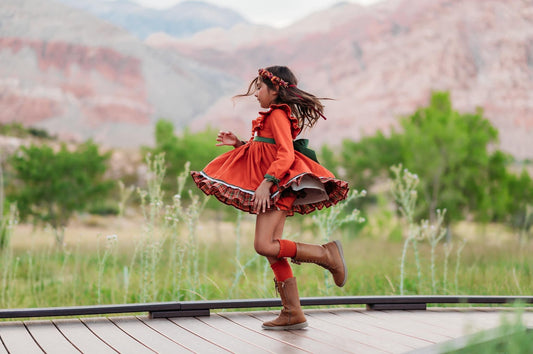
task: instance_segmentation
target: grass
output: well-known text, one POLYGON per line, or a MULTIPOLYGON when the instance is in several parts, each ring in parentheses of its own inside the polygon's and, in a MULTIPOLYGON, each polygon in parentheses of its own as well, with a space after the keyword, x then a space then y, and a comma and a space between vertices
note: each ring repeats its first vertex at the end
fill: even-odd
MULTIPOLYGON (((167 205, 160 187, 165 172, 161 155, 147 161, 151 177, 146 190, 137 190, 142 202, 137 210, 123 210, 117 217, 83 215, 74 220, 65 231, 63 244, 57 245, 53 230, 39 229, 26 224, 11 224, 9 245, 0 250, 0 308, 19 308, 213 299, 258 298, 275 297, 271 271, 265 258, 255 255, 253 243, 255 217, 228 208, 223 212, 205 209, 205 198, 199 194, 190 194, 187 206, 182 201, 183 186, 188 174, 188 165, 178 179, 178 192, 167 205)), ((409 215, 416 201, 410 190, 416 179, 406 172, 397 174, 406 182, 396 195, 400 202, 403 218, 398 218, 386 203, 378 203, 377 209, 368 211, 365 221, 356 210, 340 213, 343 204, 314 213, 313 217, 296 215, 287 221, 284 234, 287 239, 318 243, 341 238, 349 274, 344 288, 333 287, 330 278, 323 269, 311 263, 293 267, 301 296, 362 295, 446 295, 450 294, 487 295, 525 295, 533 293, 533 242, 520 240, 503 227, 494 225, 482 226, 466 223, 454 225, 451 242, 443 243, 440 223, 430 225, 426 220, 417 225, 409 215), (360 222, 367 222, 361 229, 360 222)), ((364 193, 353 192, 351 198, 363 197, 364 193)))
MULTIPOLYGON (((155 279, 146 280, 138 243, 143 237, 142 217, 127 219, 101 216, 88 227, 80 220, 66 230, 66 246, 58 249, 50 231, 35 229, 28 225, 18 225, 14 227, 11 246, 2 256, 0 307, 11 308, 125 303, 155 301, 275 297, 271 273, 264 259, 255 255, 253 248, 254 217, 249 215, 240 215, 240 240, 236 246, 236 223, 216 220, 208 211, 198 222, 198 230, 196 259, 192 260, 186 251, 180 254, 180 264, 171 259, 176 255, 170 246, 175 240, 165 235, 164 230, 153 230, 158 237, 152 241, 160 243, 160 251, 148 274, 155 279), (107 235, 117 235, 109 240, 107 235), (180 267, 168 267, 178 263, 180 267), (198 268, 193 272, 195 261, 198 268)), ((486 242, 482 235, 471 235, 461 255, 456 289, 453 281, 456 261, 452 254, 448 260, 448 285, 444 284, 445 251, 443 247, 437 247, 435 254, 436 294, 503 295, 527 295, 533 292, 533 246, 531 242, 523 245, 511 238, 502 238, 501 242, 486 242)), ((349 277, 345 288, 330 288, 324 280, 322 269, 312 264, 293 265, 295 275, 299 280, 300 296, 347 295, 400 295, 400 261, 404 243, 362 233, 356 238, 350 237, 350 230, 344 229, 334 235, 343 239, 345 256, 349 270, 349 277)), ((406 254, 404 276, 404 294, 433 294, 434 283, 431 274, 431 245, 420 242, 419 249, 421 278, 412 251, 406 254)), ((305 241, 320 242, 321 235, 315 235, 301 222, 305 219, 295 217, 287 222, 286 236, 305 241)), ((189 237, 185 226, 180 232, 177 242, 187 248, 189 237)))

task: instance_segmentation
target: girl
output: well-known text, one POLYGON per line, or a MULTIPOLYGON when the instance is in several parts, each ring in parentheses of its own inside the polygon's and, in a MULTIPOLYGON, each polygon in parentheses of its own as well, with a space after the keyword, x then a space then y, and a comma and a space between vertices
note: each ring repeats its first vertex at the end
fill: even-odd
POLYGON ((348 191, 347 182, 336 179, 332 173, 320 165, 305 146, 307 141, 294 140, 305 127, 311 128, 323 114, 323 106, 318 98, 298 88, 296 78, 289 68, 282 66, 273 66, 259 70, 259 74, 251 83, 246 93, 235 97, 255 95, 262 109, 268 109, 252 122, 252 137, 246 142, 239 140, 232 132, 219 132, 216 146, 228 145, 236 148, 212 160, 201 172, 191 171, 192 177, 199 188, 208 195, 213 195, 222 202, 247 212, 257 214, 254 244, 257 253, 267 258, 275 275, 275 285, 280 295, 283 307, 278 318, 263 324, 263 329, 284 330, 305 328, 307 323, 301 307, 296 281, 286 257, 291 257, 294 263, 315 263, 330 271, 338 287, 344 286, 347 274, 341 245, 339 240, 322 245, 304 244, 282 239, 285 218, 295 213, 306 214, 318 209, 331 206, 346 198, 348 191))

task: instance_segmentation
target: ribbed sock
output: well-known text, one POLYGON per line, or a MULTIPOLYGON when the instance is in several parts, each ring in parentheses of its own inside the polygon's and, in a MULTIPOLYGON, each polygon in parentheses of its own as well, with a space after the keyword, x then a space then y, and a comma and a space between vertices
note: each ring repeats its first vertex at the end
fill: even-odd
POLYGON ((283 239, 279 239, 280 249, 280 250, 277 257, 279 258, 292 257, 296 256, 296 243, 292 241, 283 239))
POLYGON ((278 282, 282 282, 288 279, 293 277, 293 274, 292 269, 289 263, 286 258, 282 258, 276 262, 271 264, 271 267, 274 273, 275 277, 278 282))

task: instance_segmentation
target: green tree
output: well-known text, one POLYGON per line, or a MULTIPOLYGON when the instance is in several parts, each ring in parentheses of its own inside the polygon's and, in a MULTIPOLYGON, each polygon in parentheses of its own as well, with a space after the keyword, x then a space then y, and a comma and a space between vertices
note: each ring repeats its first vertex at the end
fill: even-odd
POLYGON ((389 176, 389 167, 398 163, 401 159, 401 155, 399 135, 394 133, 387 137, 381 132, 377 132, 374 136, 367 136, 356 142, 351 140, 345 140, 342 142, 341 157, 341 164, 344 168, 344 174, 348 179, 351 186, 359 190, 367 188, 381 179, 389 176))
POLYGON ((418 109, 411 115, 400 120, 401 132, 393 132, 387 137, 381 133, 365 138, 358 142, 344 141, 342 151, 342 164, 351 180, 356 186, 361 183, 367 184, 367 188, 389 172, 389 167, 400 163, 410 171, 416 173, 420 180, 418 191, 422 197, 419 204, 418 217, 429 214, 432 218, 436 209, 446 209, 447 221, 459 220, 471 215, 481 221, 508 221, 510 216, 517 212, 517 208, 525 208, 525 202, 515 203, 524 199, 524 195, 530 195, 532 187, 531 179, 526 178, 527 174, 519 178, 508 170, 512 157, 498 150, 491 152, 490 148, 497 142, 498 132, 483 115, 483 111, 479 109, 474 113, 459 113, 453 109, 448 93, 436 92, 432 95, 429 106, 418 109))
MULTIPOLYGON (((187 129, 179 136, 175 134, 172 122, 165 120, 161 120, 157 122, 155 132, 155 148, 147 150, 154 155, 161 153, 165 153, 166 172, 163 184, 163 190, 175 193, 177 186, 177 177, 183 170, 186 162, 190 162, 190 170, 200 171, 213 159, 217 156, 231 149, 230 147, 220 147, 215 145, 216 141, 217 131, 209 128, 203 132, 192 133, 187 129)), ((194 189, 194 183, 190 177, 186 182, 184 186, 185 190, 190 189, 194 189)))
POLYGON ((438 208, 447 210, 447 217, 451 220, 462 219, 465 215, 479 205, 479 201, 485 198, 486 188, 489 177, 487 173, 489 168, 490 154, 488 150, 489 145, 497 142, 497 130, 493 128, 489 121, 483 117, 483 113, 480 109, 474 114, 462 114, 453 110, 448 93, 434 93, 431 98, 430 106, 418 109, 413 115, 402 120, 403 133, 401 137, 401 144, 402 162, 408 169, 417 173, 421 181, 418 189, 422 192, 423 208, 431 215, 438 208))
POLYGON ((100 154, 97 145, 89 141, 78 146, 75 151, 69 151, 64 144, 56 153, 49 145, 21 147, 19 151, 10 158, 10 163, 13 170, 13 186, 9 195, 10 199, 16 201, 19 209, 21 219, 33 218, 34 222, 41 222, 49 224, 56 231, 56 240, 59 244, 63 244, 64 229, 74 212, 84 211, 91 203, 106 197, 115 183, 104 178, 110 153, 100 154))

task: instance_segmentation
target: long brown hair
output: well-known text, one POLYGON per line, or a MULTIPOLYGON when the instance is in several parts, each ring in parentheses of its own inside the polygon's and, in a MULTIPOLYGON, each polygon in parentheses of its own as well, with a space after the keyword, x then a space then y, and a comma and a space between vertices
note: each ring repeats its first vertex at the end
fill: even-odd
POLYGON ((288 84, 287 86, 274 84, 268 77, 264 76, 254 78, 251 82, 246 93, 233 96, 236 97, 243 97, 253 95, 257 89, 257 84, 259 80, 266 84, 269 89, 274 90, 278 89, 278 94, 275 100, 274 104, 287 104, 291 109, 292 114, 298 119, 300 129, 313 127, 319 118, 323 117, 324 105, 319 101, 330 98, 319 98, 307 92, 302 90, 297 87, 298 81, 296 77, 288 67, 284 66, 271 66, 264 69, 281 79, 288 84))

